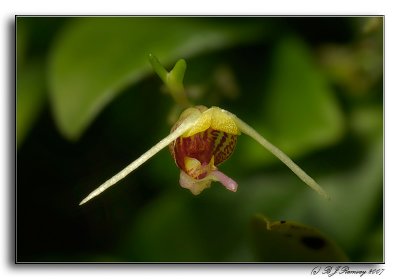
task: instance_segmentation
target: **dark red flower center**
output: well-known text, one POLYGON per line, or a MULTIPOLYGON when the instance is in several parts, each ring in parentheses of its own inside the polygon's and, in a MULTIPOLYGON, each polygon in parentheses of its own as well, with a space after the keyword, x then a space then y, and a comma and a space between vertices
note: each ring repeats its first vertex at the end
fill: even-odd
POLYGON ((201 179, 207 176, 209 170, 215 166, 217 166, 227 159, 233 153, 237 140, 237 135, 228 134, 228 133, 208 128, 207 130, 188 137, 180 137, 175 140, 170 148, 170 150, 178 167, 186 173, 196 179, 201 179), (194 175, 192 171, 188 169, 188 165, 185 160, 185 158, 194 159, 198 160, 203 168, 194 175), (211 161, 214 157, 214 161, 212 166, 207 167, 211 161))

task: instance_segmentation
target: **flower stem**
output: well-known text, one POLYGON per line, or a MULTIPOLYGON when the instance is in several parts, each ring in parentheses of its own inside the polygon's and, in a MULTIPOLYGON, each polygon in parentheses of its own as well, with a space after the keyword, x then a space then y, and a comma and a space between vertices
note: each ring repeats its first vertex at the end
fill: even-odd
POLYGON ((186 69, 186 62, 182 59, 178 60, 173 69, 169 72, 163 67, 159 61, 153 54, 149 54, 149 60, 154 70, 164 83, 167 87, 170 93, 177 104, 183 109, 191 106, 186 94, 183 84, 183 80, 186 69))

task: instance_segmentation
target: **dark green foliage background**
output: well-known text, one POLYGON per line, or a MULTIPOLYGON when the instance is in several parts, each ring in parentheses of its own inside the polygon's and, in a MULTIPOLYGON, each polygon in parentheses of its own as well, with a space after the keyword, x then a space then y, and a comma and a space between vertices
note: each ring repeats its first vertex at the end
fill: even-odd
POLYGON ((215 18, 67 18, 16 17, 17 59, 17 117, 16 260, 20 262, 53 261, 169 261, 229 262, 234 261, 274 261, 274 251, 257 255, 250 222, 256 214, 261 214, 275 220, 291 220, 316 228, 341 248, 350 260, 357 262, 383 262, 383 18, 361 17, 215 18), (234 113, 287 153, 332 195, 332 201, 324 200, 306 186, 280 162, 246 136, 240 136, 234 155, 220 169, 239 183, 238 193, 228 192, 217 183, 197 197, 179 186, 179 172, 168 151, 164 150, 117 185, 81 208, 77 204, 98 185, 124 167, 169 133, 170 125, 168 120, 173 104, 172 98, 163 93, 162 83, 152 70, 145 56, 152 51, 169 70, 178 58, 184 58, 188 66, 184 82, 191 100, 197 104, 220 106, 234 113))

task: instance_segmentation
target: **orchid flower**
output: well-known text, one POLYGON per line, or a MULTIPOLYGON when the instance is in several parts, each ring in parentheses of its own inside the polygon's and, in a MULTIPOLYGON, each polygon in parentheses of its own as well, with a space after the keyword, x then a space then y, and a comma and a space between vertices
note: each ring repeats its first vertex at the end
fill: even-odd
POLYGON ((325 198, 329 198, 328 194, 308 175, 284 153, 262 136, 249 125, 232 113, 218 107, 191 106, 186 97, 182 83, 186 65, 184 60, 180 59, 169 73, 165 70, 154 56, 150 55, 150 61, 154 69, 164 82, 177 103, 182 107, 187 107, 180 116, 178 120, 172 128, 170 134, 122 170, 101 185, 81 201, 80 205, 84 204, 118 182, 140 166, 168 145, 171 154, 176 164, 180 169, 180 178, 179 182, 182 187, 190 190, 195 196, 210 186, 213 181, 218 181, 228 190, 236 192, 238 185, 234 180, 218 170, 218 166, 230 157, 234 150, 238 136, 242 133, 251 137, 278 158, 287 166, 305 183, 325 198))

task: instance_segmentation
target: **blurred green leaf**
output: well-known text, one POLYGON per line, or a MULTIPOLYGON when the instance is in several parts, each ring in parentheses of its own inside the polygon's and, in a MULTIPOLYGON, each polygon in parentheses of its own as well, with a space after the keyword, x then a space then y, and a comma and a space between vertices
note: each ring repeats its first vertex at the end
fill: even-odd
POLYGON ((270 221, 262 216, 258 216, 253 219, 252 225, 254 246, 257 258, 257 261, 270 262, 289 262, 293 261, 300 262, 337 262, 348 261, 347 257, 341 249, 332 241, 316 229, 304 225, 299 223, 288 221, 270 221))
POLYGON ((17 146, 20 146, 38 117, 44 105, 46 98, 46 92, 45 73, 43 63, 39 62, 32 62, 23 66, 18 67, 17 88, 17 121, 16 125, 17 133, 17 146))
MULTIPOLYGON (((279 42, 272 56, 271 74, 267 88, 267 92, 260 122, 254 124, 257 130, 290 156, 297 157, 330 145, 338 141, 343 132, 344 125, 343 116, 335 96, 324 77, 314 63, 311 51, 300 39, 289 37, 279 42)), ((242 152, 246 152, 251 159, 250 165, 261 165, 270 161, 272 156, 263 152, 262 148, 252 142, 246 141, 246 145, 242 152)))
POLYGON ((225 47, 235 43, 247 41, 265 35, 261 25, 248 20, 227 21, 190 18, 140 18, 85 18, 77 19, 61 33, 54 47, 50 60, 50 79, 52 107, 59 130, 69 139, 77 139, 95 117, 124 87, 137 81, 150 71, 150 66, 146 56, 150 53, 154 53, 164 65, 175 61, 179 58, 186 57, 202 51, 225 47))

